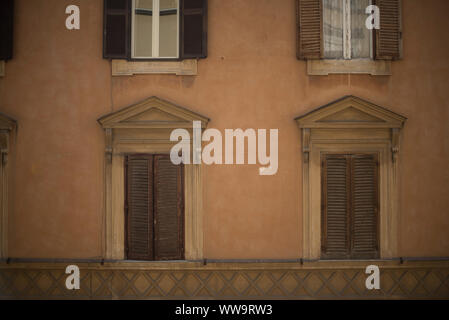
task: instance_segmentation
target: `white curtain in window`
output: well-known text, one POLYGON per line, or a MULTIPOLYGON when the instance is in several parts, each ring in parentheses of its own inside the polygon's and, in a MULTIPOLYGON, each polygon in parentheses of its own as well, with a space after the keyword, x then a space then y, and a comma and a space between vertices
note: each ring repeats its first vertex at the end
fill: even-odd
POLYGON ((135 0, 135 10, 137 11, 141 10, 142 13, 134 15, 134 24, 133 28, 134 32, 134 51, 133 53, 135 57, 152 57, 152 38, 153 18, 151 14, 153 7, 153 0, 135 0), (148 14, 143 14, 145 12, 148 14))
POLYGON ((351 54, 352 58, 371 58, 371 30, 367 29, 365 23, 368 16, 365 12, 366 8, 370 5, 371 0, 351 0, 351 54))
POLYGON ((339 59, 343 58, 343 6, 344 0, 323 0, 323 25, 324 47, 324 57, 331 59, 339 59))
POLYGON ((161 57, 176 57, 178 54, 178 14, 178 0, 160 0, 160 11, 161 9, 160 23, 159 52, 161 57), (169 11, 170 14, 164 14, 164 10, 165 12, 169 11))

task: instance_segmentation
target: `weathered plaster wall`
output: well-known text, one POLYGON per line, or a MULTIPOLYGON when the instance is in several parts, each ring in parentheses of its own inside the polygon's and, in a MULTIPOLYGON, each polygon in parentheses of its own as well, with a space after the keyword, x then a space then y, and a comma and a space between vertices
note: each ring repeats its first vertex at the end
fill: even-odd
POLYGON ((222 130, 226 128, 279 128, 279 170, 276 176, 264 177, 258 175, 258 166, 211 166, 205 168, 204 239, 206 258, 297 258, 301 256, 301 158, 299 132, 294 121, 295 117, 347 94, 354 94, 409 117, 403 134, 401 156, 401 209, 399 243, 401 256, 449 256, 449 165, 449 110, 449 43, 447 39, 449 2, 444 0, 419 1, 411 0, 403 1, 404 60, 393 63, 393 76, 344 75, 306 76, 306 62, 295 60, 295 4, 293 0, 209 0, 209 57, 199 62, 199 76, 147 75, 111 78, 111 62, 102 59, 102 0, 16 0, 14 59, 6 64, 6 76, 0 79, 0 110, 18 120, 14 166, 11 173, 9 247, 10 257, 79 258, 100 257, 102 244, 103 163, 104 141, 96 118, 154 95, 186 107, 211 118, 210 127, 222 130), (65 7, 70 4, 81 5, 81 31, 65 30, 65 7))

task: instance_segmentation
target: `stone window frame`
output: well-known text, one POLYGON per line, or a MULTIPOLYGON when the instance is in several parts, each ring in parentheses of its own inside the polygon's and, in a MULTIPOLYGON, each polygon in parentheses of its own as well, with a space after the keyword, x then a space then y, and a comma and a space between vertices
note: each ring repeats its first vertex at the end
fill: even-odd
POLYGON ((5 115, 0 113, 0 259, 4 259, 8 258, 8 216, 9 212, 8 189, 8 183, 10 172, 10 165, 8 164, 8 160, 10 152, 12 135, 18 125, 15 120, 5 115))
POLYGON ((327 153, 351 152, 376 153, 379 159, 380 223, 380 259, 395 258, 398 254, 398 228, 400 209, 398 193, 400 136, 401 131, 407 119, 403 116, 354 96, 347 96, 340 99, 295 119, 301 131, 303 159, 302 185, 303 243, 302 247, 304 259, 317 260, 321 259, 321 155, 327 153))
MULTIPOLYGON (((203 116, 164 100, 152 97, 141 102, 105 116, 98 120, 104 130, 106 139, 104 185, 104 234, 103 255, 106 260, 126 260, 125 247, 124 201, 125 191, 124 175, 125 155, 130 154, 158 154, 169 153, 171 149, 177 142, 170 141, 170 133, 175 129, 186 129, 193 138, 193 121, 201 121, 202 130, 204 130, 210 120, 203 116)), ((202 211, 203 187, 202 164, 185 164, 184 188, 185 200, 185 260, 203 260, 203 216, 202 211)))
POLYGON ((313 60, 309 59, 307 62, 307 74, 313 76, 325 76, 331 74, 366 74, 374 76, 388 76, 392 75, 391 61, 389 60, 354 59, 349 60, 339 59, 325 59, 313 60))
POLYGON ((187 59, 180 61, 132 61, 117 59, 112 59, 112 76, 129 76, 143 74, 173 74, 179 76, 194 76, 198 74, 198 61, 195 59, 187 59))

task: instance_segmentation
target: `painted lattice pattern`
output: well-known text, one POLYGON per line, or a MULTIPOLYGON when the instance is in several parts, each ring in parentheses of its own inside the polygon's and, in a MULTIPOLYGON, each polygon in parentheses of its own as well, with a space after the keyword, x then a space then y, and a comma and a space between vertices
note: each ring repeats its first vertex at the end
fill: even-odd
POLYGON ((381 289, 370 291, 365 288, 366 275, 363 268, 322 269, 292 268, 267 269, 229 268, 205 268, 178 270, 157 270, 147 269, 129 270, 125 269, 80 267, 81 273, 81 290, 68 291, 65 286, 66 275, 64 266, 56 264, 54 268, 36 268, 28 266, 24 268, 0 267, 0 299, 71 299, 178 299, 191 298, 244 299, 248 298, 265 299, 285 298, 290 299, 311 299, 404 298, 449 298, 449 268, 445 267, 422 268, 418 267, 381 268, 381 289))

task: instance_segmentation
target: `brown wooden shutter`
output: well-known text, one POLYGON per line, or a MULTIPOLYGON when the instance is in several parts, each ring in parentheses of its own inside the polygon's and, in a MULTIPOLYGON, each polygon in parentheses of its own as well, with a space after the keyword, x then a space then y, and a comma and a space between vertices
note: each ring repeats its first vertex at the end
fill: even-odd
POLYGON ((155 163, 154 167, 155 209, 155 252, 156 260, 182 260, 184 256, 184 208, 183 185, 183 167, 172 163, 168 155, 157 155, 154 159, 155 163))
POLYGON ((103 57, 108 58, 127 59, 130 55, 131 11, 131 0, 104 0, 104 24, 103 47, 103 57))
POLYGON ((323 48, 322 33, 323 35, 322 24, 322 0, 297 0, 297 59, 320 59, 322 56, 323 48))
POLYGON ((377 155, 371 154, 361 154, 345 155, 329 154, 323 156, 322 167, 322 257, 343 259, 347 258, 372 259, 379 257, 379 219, 378 164, 377 155))
POLYGON ((402 56, 402 34, 401 11, 401 0, 376 0, 375 3, 379 8, 380 12, 380 29, 375 31, 375 59, 391 60, 400 59, 402 56))
POLYGON ((349 245, 350 243, 349 235, 350 189, 350 157, 343 155, 332 155, 330 154, 323 157, 322 168, 322 254, 324 258, 341 258, 349 256, 349 245))
POLYGON ((377 157, 374 155, 353 155, 351 160, 352 162, 351 182, 352 186, 352 250, 352 257, 357 258, 378 258, 378 172, 377 157))
POLYGON ((181 58, 207 58, 207 53, 207 0, 182 0, 181 21, 181 58))
POLYGON ((14 5, 14 0, 2 0, 0 3, 0 60, 7 60, 12 59, 13 47, 13 27, 14 5))
POLYGON ((127 211, 127 217, 126 221, 127 225, 127 255, 128 259, 137 260, 154 260, 153 223, 153 159, 151 155, 147 156, 141 155, 127 156, 127 189, 127 193, 125 207, 125 211, 127 211))

